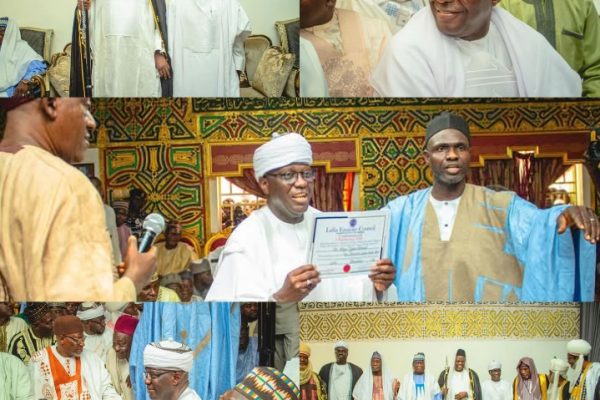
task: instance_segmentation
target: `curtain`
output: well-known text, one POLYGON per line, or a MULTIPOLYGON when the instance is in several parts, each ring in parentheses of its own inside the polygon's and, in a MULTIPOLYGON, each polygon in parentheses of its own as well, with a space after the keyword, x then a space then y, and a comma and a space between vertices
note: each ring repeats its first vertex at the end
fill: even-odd
POLYGON ((520 197, 531 202, 531 183, 533 171, 532 166, 533 153, 525 153, 513 152, 513 158, 515 167, 514 169, 515 191, 520 197))
POLYGON ((243 169, 243 177, 230 177, 226 178, 228 181, 241 188, 245 191, 262 198, 266 197, 255 178, 253 169, 243 169))
POLYGON ((590 343, 592 347, 592 349, 589 357, 590 361, 600 362, 600 302, 585 302, 580 304, 580 337, 590 343))
POLYGON ((557 180, 568 168, 568 166, 564 165, 561 158, 536 158, 532 160, 533 170, 530 181, 531 187, 529 200, 535 204, 536 206, 541 208, 545 207, 547 193, 549 186, 557 180))
POLYGON ((316 172, 316 176, 314 184, 314 194, 312 204, 312 206, 321 211, 344 211, 344 190, 346 177, 346 173, 327 173, 325 167, 319 166, 314 168, 316 172))
POLYGON ((486 161, 483 167, 473 168, 470 169, 469 182, 476 185, 484 186, 488 186, 492 185, 497 186, 501 186, 507 190, 514 190, 514 160, 506 159, 504 160, 490 160, 486 161))

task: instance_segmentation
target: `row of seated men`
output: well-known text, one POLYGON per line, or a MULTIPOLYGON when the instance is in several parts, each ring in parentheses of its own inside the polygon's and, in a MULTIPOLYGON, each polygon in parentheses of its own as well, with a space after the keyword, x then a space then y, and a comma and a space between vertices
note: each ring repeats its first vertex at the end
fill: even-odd
POLYGON ((600 93, 600 25, 599 12, 592 0, 546 1, 542 0, 480 0, 474 1, 448 0, 301 0, 301 96, 321 96, 342 97, 377 95, 383 97, 576 97, 584 96, 597 97, 600 93))
POLYGON ((489 379, 481 382, 478 374, 468 366, 466 352, 461 349, 457 350, 453 367, 447 367, 438 374, 432 374, 426 367, 426 358, 423 352, 415 354, 412 361, 412 372, 405 375, 401 381, 392 376, 388 363, 390 358, 384 359, 380 353, 376 351, 372 354, 370 364, 362 368, 348 361, 348 344, 342 340, 335 344, 335 361, 322 366, 317 374, 310 361, 311 347, 304 343, 300 343, 300 379, 302 399, 307 400, 340 399, 369 400, 505 400, 588 400, 598 399, 600 388, 598 381, 600 374, 600 363, 589 361, 591 346, 586 340, 574 339, 567 344, 566 353, 567 361, 555 358, 550 361, 551 368, 548 375, 537 369, 534 360, 529 357, 522 357, 509 368, 512 375, 516 370, 516 375, 508 380, 502 379, 502 364, 494 360, 488 364, 489 379))
MULTIPOLYGON (((137 395, 131 381, 129 362, 134 334, 144 307, 143 303, 106 303, 107 308, 98 303, 28 303, 21 314, 15 314, 15 304, 0 302, 0 399, 64 399, 68 398, 87 399, 124 399, 145 398, 145 394, 137 395)), ((147 344, 144 349, 144 382, 151 399, 200 399, 198 395, 188 384, 188 378, 195 355, 185 344, 170 340, 147 344)), ((259 367, 257 337, 249 337, 250 326, 255 325, 257 318, 257 304, 243 304, 240 308, 241 315, 239 347, 236 369, 236 387, 220 396, 225 399, 258 398, 247 393, 265 390, 256 387, 256 382, 266 377, 283 383, 280 393, 272 393, 265 397, 283 395, 290 399, 298 399, 298 388, 278 370, 259 367)))

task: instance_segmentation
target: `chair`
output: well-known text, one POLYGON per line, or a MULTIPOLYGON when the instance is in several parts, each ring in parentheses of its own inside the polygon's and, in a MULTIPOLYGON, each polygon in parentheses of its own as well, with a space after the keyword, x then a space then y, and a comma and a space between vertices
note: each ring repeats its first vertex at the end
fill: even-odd
POLYGON ((280 38, 281 46, 285 52, 294 54, 296 57, 294 66, 299 69, 299 32, 300 28, 299 23, 299 19, 289 19, 291 20, 280 21, 276 21, 275 24, 276 30, 280 38))
MULTIPOLYGON (((31 27, 20 27, 21 38, 48 63, 50 62, 51 47, 54 31, 51 29, 43 29, 31 27)), ((37 96, 45 96, 50 87, 48 75, 47 73, 42 75, 37 75, 31 78, 30 89, 34 91, 37 96)))
POLYGON ((207 255, 213 251, 225 245, 228 238, 231 234, 232 230, 231 226, 215 234, 209 238, 206 242, 204 246, 204 254, 207 255))

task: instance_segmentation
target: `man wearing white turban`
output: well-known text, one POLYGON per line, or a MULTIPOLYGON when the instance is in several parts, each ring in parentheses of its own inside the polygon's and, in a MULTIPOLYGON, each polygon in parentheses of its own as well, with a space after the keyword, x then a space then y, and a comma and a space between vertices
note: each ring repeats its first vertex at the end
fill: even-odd
POLYGON ((106 327, 106 323, 105 310, 103 305, 94 303, 82 303, 80 309, 77 313, 77 317, 81 320, 84 328, 85 344, 86 349, 93 352, 100 357, 105 362, 107 354, 112 345, 113 330, 106 327))
POLYGON ((557 358, 553 358, 550 363, 550 375, 549 373, 550 386, 548 390, 548 400, 565 400, 569 399, 567 375, 567 370, 569 369, 569 365, 566 361, 557 358))
POLYGON ((144 377, 148 392, 149 398, 160 400, 172 399, 183 400, 201 400, 200 396, 189 386, 189 373, 193 364, 193 352, 189 347, 181 343, 169 339, 169 340, 156 343, 150 343, 144 348, 143 359, 145 370, 144 377))
POLYGON ((317 266, 307 264, 311 216, 319 211, 309 206, 314 190, 315 173, 312 167, 312 149, 307 140, 296 132, 282 135, 274 134, 272 140, 260 146, 254 153, 253 165, 256 178, 267 199, 267 205, 254 212, 240 224, 229 238, 221 256, 215 279, 205 300, 232 301, 259 301, 276 300, 281 302, 312 301, 375 301, 387 290, 395 276, 395 269, 389 260, 380 260, 373 267, 370 275, 321 280, 317 266))
POLYGON ((575 339, 567 343, 567 360, 570 366, 567 372, 567 378, 569 381, 569 398, 572 400, 592 400, 594 397, 594 393, 600 377, 600 363, 595 362, 593 363, 589 361, 588 357, 591 351, 591 345, 586 341, 582 339, 575 339))
POLYGON ((486 400, 511 400, 513 396, 511 385, 508 381, 501 379, 501 369, 502 367, 500 362, 493 360, 488 364, 488 371, 491 379, 484 381, 481 386, 482 388, 482 398, 486 400))

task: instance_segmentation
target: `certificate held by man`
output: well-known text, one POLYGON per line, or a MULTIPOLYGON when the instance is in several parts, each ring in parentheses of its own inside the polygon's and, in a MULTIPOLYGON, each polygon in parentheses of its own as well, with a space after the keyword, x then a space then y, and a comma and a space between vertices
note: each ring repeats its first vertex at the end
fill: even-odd
POLYGON ((308 257, 309 263, 315 265, 319 271, 321 278, 332 278, 353 275, 368 275, 375 262, 387 256, 387 247, 389 228, 389 209, 373 211, 316 213, 313 218, 311 232, 311 240, 308 257))

